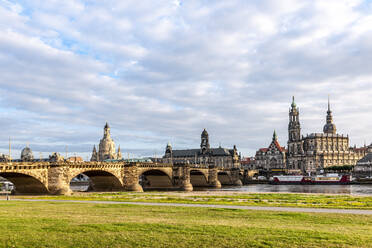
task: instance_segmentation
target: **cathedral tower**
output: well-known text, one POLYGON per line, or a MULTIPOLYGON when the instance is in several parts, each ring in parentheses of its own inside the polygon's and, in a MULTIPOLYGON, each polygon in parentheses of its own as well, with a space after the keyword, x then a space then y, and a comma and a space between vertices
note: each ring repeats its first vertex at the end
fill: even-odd
POLYGON ((165 158, 172 158, 173 155, 172 146, 170 142, 169 141, 166 147, 165 154, 165 158))
POLYGON ((301 140, 301 129, 299 119, 299 108, 297 108, 296 104, 293 96, 291 107, 289 113, 289 117, 288 136, 288 141, 291 142, 297 142, 301 140))
POLYGON ((205 130, 207 129, 204 129, 201 135, 201 143, 200 147, 201 149, 201 153, 204 154, 208 153, 210 148, 209 140, 209 136, 207 131, 205 130))
POLYGON ((299 118, 299 108, 297 108, 294 97, 293 96, 291 107, 289 111, 289 115, 288 136, 288 159, 289 169, 299 169, 301 165, 301 157, 303 153, 303 148, 301 136, 301 128, 299 118))
POLYGON ((333 122, 332 112, 330 108, 330 101, 328 96, 328 110, 327 112, 326 123, 323 129, 323 132, 326 134, 336 134, 336 126, 333 122))

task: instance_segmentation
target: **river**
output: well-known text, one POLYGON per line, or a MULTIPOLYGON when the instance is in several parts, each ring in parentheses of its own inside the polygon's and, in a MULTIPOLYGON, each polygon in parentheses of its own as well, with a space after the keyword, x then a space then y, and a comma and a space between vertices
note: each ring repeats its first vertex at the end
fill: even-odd
MULTIPOLYGON (((260 184, 254 184, 250 185, 245 185, 240 187, 232 186, 225 186, 221 189, 216 190, 208 188, 194 188, 194 191, 234 191, 252 193, 266 193, 270 192, 293 193, 309 193, 340 194, 363 195, 367 195, 372 196, 372 184, 352 185, 282 185, 260 184)), ((88 185, 70 185, 71 189, 74 191, 84 191, 88 189, 88 185)))
POLYGON ((260 184, 253 184, 251 185, 246 185, 239 187, 224 187, 219 190, 226 191, 236 191, 254 193, 272 192, 291 193, 314 193, 337 194, 365 195, 372 195, 372 185, 365 184, 357 185, 358 184, 350 185, 282 185, 260 184))

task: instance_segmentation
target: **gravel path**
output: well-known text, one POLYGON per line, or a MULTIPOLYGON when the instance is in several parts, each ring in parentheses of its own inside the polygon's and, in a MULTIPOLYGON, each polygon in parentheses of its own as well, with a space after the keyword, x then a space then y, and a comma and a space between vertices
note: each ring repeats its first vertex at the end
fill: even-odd
MULTIPOLYGON (((171 203, 160 203, 138 202, 128 202, 106 201, 94 201, 72 200, 64 200, 42 199, 12 199, 9 201, 17 201, 40 202, 63 202, 82 203, 105 204, 119 204, 134 205, 157 206, 163 206, 186 207, 193 207, 210 208, 233 209, 251 210, 268 211, 296 212, 311 213, 328 213, 349 214, 372 215, 372 210, 345 209, 337 209, 315 208, 307 208, 285 207, 274 207, 252 206, 248 206, 226 205, 204 204, 193 204, 171 203)), ((0 199, 0 200, 5 201, 7 199, 0 199)))

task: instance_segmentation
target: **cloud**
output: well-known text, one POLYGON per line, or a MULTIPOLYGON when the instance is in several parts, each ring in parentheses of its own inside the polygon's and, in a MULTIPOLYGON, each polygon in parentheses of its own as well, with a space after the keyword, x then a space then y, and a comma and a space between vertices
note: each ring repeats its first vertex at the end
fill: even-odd
POLYGON ((352 144, 362 145, 364 141, 371 142, 370 121, 372 74, 369 64, 372 49, 370 25, 372 19, 370 2, 358 0, 330 1, 267 0, 263 1, 171 1, 88 1, 78 0, 62 1, 21 1, 17 3, 1 0, 0 5, 0 77, 1 141, 0 152, 6 152, 8 136, 12 136, 16 154, 28 142, 38 152, 64 151, 66 144, 74 152, 86 156, 101 137, 105 120, 110 122, 114 139, 122 148, 139 156, 163 152, 165 144, 170 140, 175 148, 199 147, 201 129, 208 128, 212 145, 216 146, 221 142, 223 146, 232 147, 235 143, 244 155, 253 155, 256 149, 269 145, 274 128, 278 133, 280 142, 284 146, 287 140, 288 108, 294 94, 300 108, 303 133, 320 132, 325 121, 327 95, 331 94, 334 116, 339 132, 350 135, 352 144))

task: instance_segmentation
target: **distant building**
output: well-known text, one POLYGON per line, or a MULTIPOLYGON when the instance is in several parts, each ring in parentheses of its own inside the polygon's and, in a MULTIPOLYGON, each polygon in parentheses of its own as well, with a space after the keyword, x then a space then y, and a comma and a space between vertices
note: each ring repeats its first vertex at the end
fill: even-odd
POLYGON ((289 112, 288 139, 287 168, 291 170, 300 170, 303 172, 316 172, 317 170, 332 166, 355 165, 357 161, 361 159, 366 153, 366 149, 362 148, 353 148, 349 147, 349 137, 342 135, 336 133, 336 126, 333 122, 332 112, 328 100, 328 108, 327 112, 326 123, 323 129, 323 133, 313 133, 305 137, 301 135, 301 128, 299 118, 299 108, 297 108, 294 97, 289 112))
POLYGON ((274 130, 272 141, 268 147, 266 148, 262 148, 257 151, 255 157, 255 169, 262 169, 266 170, 277 169, 285 169, 286 167, 286 149, 280 145, 277 139, 277 136, 275 131, 274 130))
POLYGON ((62 162, 64 161, 64 157, 57 152, 53 152, 52 155, 49 155, 49 162, 62 162))
POLYGON ((255 169, 255 158, 253 157, 246 157, 241 159, 241 166, 242 168, 250 170, 255 169))
POLYGON ((0 155, 0 162, 9 162, 10 160, 10 159, 9 155, 1 154, 0 155))
POLYGON ((27 146, 21 151, 21 161, 26 162, 34 161, 34 157, 31 149, 27 146))
POLYGON ((216 148, 210 148, 208 132, 204 129, 201 135, 201 140, 200 149, 173 150, 170 143, 166 146, 165 153, 163 160, 167 162, 176 163, 184 163, 188 162, 194 164, 203 164, 214 165, 219 167, 230 168, 236 168, 240 167, 240 157, 238 154, 236 146, 234 145, 233 149, 229 149, 220 147, 216 148))
POLYGON ((74 156, 67 158, 67 161, 70 162, 78 163, 79 162, 83 162, 84 161, 82 157, 77 156, 74 156))
POLYGON ((120 145, 117 152, 115 150, 115 144, 112 138, 111 137, 110 131, 110 127, 106 121, 106 123, 104 127, 104 135, 99 144, 99 149, 97 153, 96 146, 94 145, 91 158, 91 161, 95 161, 114 160, 118 160, 122 159, 122 155, 120 147, 120 145))
POLYGON ((354 168, 354 176, 358 178, 364 178, 368 177, 368 178, 372 179, 372 143, 371 145, 367 147, 367 153, 363 158, 359 160, 354 168))

